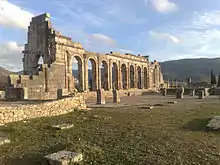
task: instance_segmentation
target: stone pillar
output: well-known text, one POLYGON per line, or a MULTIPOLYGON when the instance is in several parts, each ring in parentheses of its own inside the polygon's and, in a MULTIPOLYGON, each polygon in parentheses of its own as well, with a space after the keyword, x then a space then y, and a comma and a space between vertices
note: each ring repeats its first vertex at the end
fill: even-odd
MULTIPOLYGON (((97 66, 97 70, 96 74, 97 72, 96 76, 97 84, 97 88, 100 89, 102 88, 101 81, 101 63, 98 59, 97 66)), ((105 76, 105 75, 104 74, 104 76, 105 76)))
POLYGON ((204 95, 204 90, 202 88, 200 91, 199 89, 198 96, 199 99, 204 99, 205 93, 204 95))
POLYGON ((179 89, 179 87, 176 91, 176 98, 178 99, 182 99, 183 97, 183 93, 182 89, 179 89))
POLYGON ((195 96, 195 89, 190 89, 190 91, 189 95, 191 96, 195 96))
POLYGON ((144 69, 142 65, 141 67, 141 81, 140 86, 141 84, 141 89, 144 89, 144 69))
POLYGON ((128 63, 127 68, 127 89, 130 89, 130 63, 128 63))
POLYGON ((113 102, 115 103, 119 103, 120 101, 120 99, 118 95, 118 91, 115 89, 113 89, 113 102))
POLYGON ((162 96, 167 96, 167 90, 168 89, 164 88, 162 90, 162 96))
POLYGON ((122 84, 122 74, 121 67, 121 63, 119 60, 118 65, 118 87, 119 91, 121 89, 123 89, 122 84))
POLYGON ((83 82, 84 86, 84 91, 89 91, 88 84, 88 60, 85 56, 84 59, 84 67, 81 68, 84 68, 84 72, 82 72, 82 75, 84 73, 84 84, 83 82))
POLYGON ((106 102, 105 103, 104 89, 98 89, 97 92, 97 100, 96 104, 101 105, 101 104, 105 104, 106 102))
POLYGON ((101 69, 99 63, 100 65, 99 60, 97 60, 96 62, 95 60, 95 65, 96 69, 94 70, 96 71, 95 76, 97 76, 93 78, 95 78, 95 82, 96 86, 94 86, 94 90, 102 89, 101 88, 101 81, 99 83, 99 78, 101 80, 101 69))
POLYGON ((109 81, 109 83, 108 81, 109 85, 109 90, 113 89, 112 88, 112 61, 113 60, 109 59, 109 63, 108 67, 109 73, 108 75, 109 79, 108 77, 109 81))
POLYGON ((134 71, 134 88, 137 88, 138 74, 137 68, 137 64, 135 64, 134 71))

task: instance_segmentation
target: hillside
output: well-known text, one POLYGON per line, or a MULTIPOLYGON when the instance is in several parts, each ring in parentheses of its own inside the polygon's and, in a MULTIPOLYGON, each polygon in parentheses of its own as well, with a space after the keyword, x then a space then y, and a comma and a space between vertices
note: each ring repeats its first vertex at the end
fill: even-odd
POLYGON ((211 59, 205 58, 201 58, 199 59, 186 59, 170 61, 162 62, 160 63, 162 68, 162 70, 164 77, 165 80, 170 79, 186 80, 187 78, 192 77, 192 81, 194 82, 203 81, 210 81, 210 72, 211 68, 212 68, 215 74, 220 74, 220 58, 211 59))
POLYGON ((0 68, 0 90, 4 90, 4 88, 7 82, 7 76, 13 72, 11 72, 1 67, 0 68))

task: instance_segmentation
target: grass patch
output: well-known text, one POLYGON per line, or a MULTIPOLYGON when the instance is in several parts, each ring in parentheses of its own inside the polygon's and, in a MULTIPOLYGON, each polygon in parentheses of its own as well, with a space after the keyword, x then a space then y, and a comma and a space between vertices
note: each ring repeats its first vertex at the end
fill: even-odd
POLYGON ((141 109, 137 107, 105 108, 89 111, 79 111, 56 117, 33 119, 28 122, 19 122, 0 127, 0 132, 9 137, 12 143, 0 147, 0 165, 46 165, 46 161, 42 157, 46 155, 65 149, 76 152, 80 152, 84 155, 82 164, 109 165, 117 164, 120 165, 133 165, 135 164, 144 165, 148 164, 153 165, 174 165, 209 164, 218 165, 220 158, 220 133, 207 132, 205 127, 209 119, 215 115, 220 115, 219 103, 213 104, 202 103, 184 106, 180 104, 172 105, 166 105, 162 107, 155 107, 152 111, 141 109), (69 129, 56 131, 58 130, 50 129, 52 125, 62 124, 60 123, 73 123, 74 127, 69 129))

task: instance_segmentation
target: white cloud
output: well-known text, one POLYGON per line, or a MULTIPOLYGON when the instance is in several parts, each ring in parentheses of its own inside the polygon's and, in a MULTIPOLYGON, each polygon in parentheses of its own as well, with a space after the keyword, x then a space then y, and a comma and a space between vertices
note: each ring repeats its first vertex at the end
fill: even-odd
POLYGON ((95 33, 91 35, 88 37, 95 41, 105 44, 110 45, 115 45, 116 43, 117 42, 113 39, 103 34, 97 33, 95 33))
POLYGON ((151 31, 148 33, 153 37, 161 39, 161 38, 164 39, 168 40, 174 43, 179 43, 180 41, 178 38, 168 33, 162 33, 151 31))
POLYGON ((22 51, 24 48, 25 47, 21 46, 15 42, 14 41, 10 41, 12 42, 0 43, 0 66, 4 67, 6 69, 13 71, 18 71, 22 70, 22 51))
POLYGON ((213 58, 220 57, 220 49, 219 45, 220 41, 220 26, 218 22, 219 16, 220 11, 208 11, 200 13, 193 13, 192 19, 183 21, 176 23, 171 24, 156 29, 154 29, 162 34, 173 34, 176 38, 182 41, 177 44, 166 44, 155 41, 157 43, 151 43, 156 46, 147 52, 159 60, 163 61, 166 60, 186 58, 202 58, 200 57, 213 58))
POLYGON ((169 0, 149 0, 156 10, 162 13, 166 13, 171 12, 178 10, 178 6, 173 2, 172 2, 169 0))
POLYGON ((24 10, 18 6, 15 5, 11 3, 6 0, 0 0, 0 24, 4 26, 15 27, 24 28, 22 29, 27 29, 28 26, 31 20, 31 19, 34 15, 29 12, 24 10))

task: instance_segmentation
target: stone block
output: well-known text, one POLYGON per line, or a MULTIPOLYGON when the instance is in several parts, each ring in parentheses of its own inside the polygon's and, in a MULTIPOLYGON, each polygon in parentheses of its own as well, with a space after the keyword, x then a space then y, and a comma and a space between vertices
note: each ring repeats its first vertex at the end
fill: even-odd
POLYGON ((169 101, 168 104, 177 104, 177 101, 169 101))
POLYGON ((98 89, 97 92, 97 100, 96 104, 101 105, 101 104, 105 104, 106 102, 105 103, 104 89, 98 89))
POLYGON ((53 128, 60 130, 67 129, 69 129, 75 126, 73 124, 69 124, 63 123, 65 124, 54 125, 53 128))
POLYGON ((183 93, 182 89, 177 89, 176 94, 176 98, 178 99, 182 99, 183 97, 183 93))
POLYGON ((5 91, 0 91, 0 100, 3 99, 5 99, 5 91))
POLYGON ((72 165, 70 164, 78 162, 82 161, 83 158, 81 153, 77 153, 69 151, 59 151, 59 152, 47 155, 44 157, 48 160, 48 164, 51 165, 72 165))
POLYGON ((200 99, 204 99, 205 94, 204 96, 204 90, 199 90, 198 95, 199 100, 200 99))
POLYGON ((0 146, 11 142, 8 138, 4 137, 0 137, 0 146))
POLYGON ((144 106, 140 108, 144 109, 151 110, 155 107, 151 106, 144 106))
POLYGON ((207 125, 207 128, 214 130, 216 130, 220 131, 220 116, 216 116, 212 117, 212 118, 207 125))
POLYGON ((189 94, 189 96, 195 96, 195 89, 190 89, 189 94))
POLYGON ((167 96, 167 89, 163 88, 165 89, 162 89, 162 96, 167 96))
POLYGON ((118 95, 118 91, 115 89, 113 89, 112 93, 113 91, 113 102, 115 103, 119 103, 120 101, 120 99, 118 95))

